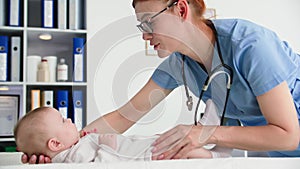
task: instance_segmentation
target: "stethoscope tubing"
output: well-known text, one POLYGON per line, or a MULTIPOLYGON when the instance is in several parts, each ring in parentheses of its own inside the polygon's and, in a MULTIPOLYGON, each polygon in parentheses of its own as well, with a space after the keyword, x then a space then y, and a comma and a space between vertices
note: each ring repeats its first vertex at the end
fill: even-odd
MULTIPOLYGON (((218 39, 217 34, 217 32, 212 21, 208 20, 208 26, 210 26, 214 33, 217 45, 218 53, 221 63, 217 67, 213 69, 211 73, 207 78, 202 88, 197 104, 194 115, 194 124, 196 125, 198 124, 197 115, 198 110, 200 103, 200 102, 205 91, 207 91, 210 84, 213 79, 217 76, 221 74, 225 74, 227 78, 227 83, 226 87, 227 89, 227 93, 225 99, 225 101, 221 118, 220 123, 220 125, 223 125, 224 121, 227 104, 229 97, 231 87, 233 79, 233 72, 230 66, 224 63, 223 58, 218 39), (219 70, 222 68, 226 69, 229 71, 227 72, 224 70, 219 70)), ((193 102, 192 98, 189 94, 187 85, 187 81, 185 75, 184 61, 184 57, 182 57, 182 76, 186 95, 187 99, 186 104, 190 112, 192 110, 193 102)))

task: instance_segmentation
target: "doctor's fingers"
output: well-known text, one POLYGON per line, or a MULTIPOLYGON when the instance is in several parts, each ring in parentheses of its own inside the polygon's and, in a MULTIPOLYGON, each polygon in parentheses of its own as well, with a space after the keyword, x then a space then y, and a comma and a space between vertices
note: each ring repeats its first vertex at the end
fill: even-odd
POLYGON ((159 135, 159 139, 158 137, 153 144, 153 146, 155 146, 159 145, 163 143, 167 140, 168 140, 170 136, 176 133, 176 129, 175 131, 174 128, 164 133, 159 135))
MULTIPOLYGON (((176 133, 174 133, 174 135, 169 136, 167 139, 162 142, 161 142, 157 145, 156 145, 152 151, 152 153, 157 155, 158 154, 163 153, 168 151, 173 147, 174 147, 179 144, 182 140, 182 138, 178 137, 176 133)), ((157 157, 160 159, 161 157, 162 156, 157 157)))
MULTIPOLYGON (((196 146, 192 146, 192 145, 187 143, 180 148, 182 149, 178 149, 180 150, 174 155, 173 155, 172 159, 186 159, 188 155, 188 153, 194 149, 198 148, 196 146)), ((179 146, 177 148, 180 146, 182 145, 177 145, 179 146)))
POLYGON ((179 142, 183 140, 189 133, 192 127, 187 125, 180 125, 170 130, 163 134, 157 139, 153 145, 155 147, 152 152, 154 153, 161 152, 161 150, 167 148, 176 146, 179 142))
POLYGON ((167 150, 161 152, 164 152, 160 154, 157 159, 160 160, 172 159, 174 155, 176 155, 180 149, 183 147, 181 146, 186 144, 187 143, 183 143, 182 140, 179 140, 177 141, 173 144, 170 146, 169 147, 167 150))
POLYGON ((194 138, 190 135, 186 137, 184 138, 186 139, 184 139, 177 145, 173 148, 176 153, 176 154, 173 155, 172 159, 179 159, 186 158, 187 154, 191 151, 195 149, 199 148, 203 145, 201 145, 196 141, 194 141, 194 138))
POLYGON ((185 140, 181 140, 175 144, 176 145, 167 151, 158 156, 159 161, 160 160, 165 159, 163 160, 170 159, 180 159, 187 158, 188 155, 187 154, 192 150, 197 148, 198 146, 199 145, 195 145, 191 144, 189 140, 187 139, 183 139, 185 140))

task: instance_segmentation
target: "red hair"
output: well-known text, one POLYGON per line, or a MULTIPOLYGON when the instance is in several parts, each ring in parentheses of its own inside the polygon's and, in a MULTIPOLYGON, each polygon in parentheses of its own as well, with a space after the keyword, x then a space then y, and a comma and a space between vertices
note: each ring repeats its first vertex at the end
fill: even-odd
MULTIPOLYGON (((194 10, 194 12, 197 16, 198 17, 202 18, 204 13, 206 9, 206 6, 203 0, 187 0, 191 6, 192 10, 194 10)), ((135 8, 135 4, 138 2, 149 1, 162 1, 166 3, 167 4, 168 2, 171 3, 179 0, 133 0, 132 3, 133 8, 135 8)))

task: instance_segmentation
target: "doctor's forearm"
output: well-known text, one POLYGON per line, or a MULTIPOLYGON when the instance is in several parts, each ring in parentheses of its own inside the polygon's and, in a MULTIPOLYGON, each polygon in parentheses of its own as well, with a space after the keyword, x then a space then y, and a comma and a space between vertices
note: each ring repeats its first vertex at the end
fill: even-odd
POLYGON ((96 129, 97 134, 98 133, 123 133, 133 125, 151 109, 153 107, 149 104, 143 104, 133 99, 120 108, 97 119, 88 125, 84 128, 84 131, 93 131, 96 129))
POLYGON ((128 118, 118 110, 116 110, 101 117, 97 119, 85 127, 83 130, 88 132, 91 131, 93 131, 92 132, 96 130, 97 133, 119 133, 119 134, 124 132, 132 126, 135 122, 131 120, 128 120, 131 118, 128 118))
POLYGON ((292 134, 275 125, 267 125, 265 126, 246 127, 238 126, 222 126, 218 127, 209 141, 210 142, 215 143, 221 146, 232 148, 247 150, 256 151, 264 151, 283 150, 287 151, 289 150, 293 150, 297 148, 299 143, 299 138, 294 137, 292 134))
POLYGON ((120 121, 119 120, 117 116, 117 113, 110 113, 98 118, 91 123, 86 126, 83 130, 86 132, 106 133, 120 133, 118 126, 114 126, 117 125, 116 121, 120 121), (114 121, 115 121, 115 123, 111 123, 114 121))

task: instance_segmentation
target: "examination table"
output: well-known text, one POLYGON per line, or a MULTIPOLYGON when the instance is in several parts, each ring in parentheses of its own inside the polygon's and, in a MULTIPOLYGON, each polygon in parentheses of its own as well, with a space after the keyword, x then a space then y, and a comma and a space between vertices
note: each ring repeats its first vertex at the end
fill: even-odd
POLYGON ((249 158, 243 157, 219 158, 220 159, 200 159, 178 160, 149 161, 143 162, 135 162, 137 161, 129 162, 107 163, 62 163, 40 164, 33 165, 25 164, 21 164, 21 157, 22 153, 0 153, 0 169, 34 169, 38 168, 45 169, 103 169, 300 169, 300 158, 283 158, 247 157, 249 158))

